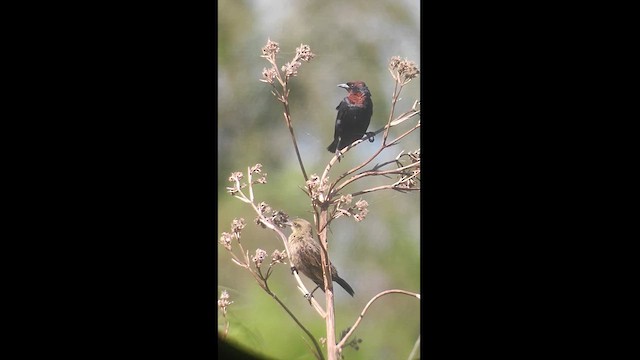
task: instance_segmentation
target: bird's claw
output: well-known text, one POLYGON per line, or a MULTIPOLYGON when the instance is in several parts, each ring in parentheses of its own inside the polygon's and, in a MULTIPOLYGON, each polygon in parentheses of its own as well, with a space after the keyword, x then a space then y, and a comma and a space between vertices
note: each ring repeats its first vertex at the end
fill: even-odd
POLYGON ((298 272, 295 266, 291 266, 291 273, 293 276, 295 270, 296 274, 298 272))
POLYGON ((375 134, 374 132, 367 132, 366 135, 369 141, 370 142, 374 142, 375 134))
POLYGON ((338 162, 340 162, 342 153, 341 152, 340 150, 336 150, 335 156, 337 157, 338 162))

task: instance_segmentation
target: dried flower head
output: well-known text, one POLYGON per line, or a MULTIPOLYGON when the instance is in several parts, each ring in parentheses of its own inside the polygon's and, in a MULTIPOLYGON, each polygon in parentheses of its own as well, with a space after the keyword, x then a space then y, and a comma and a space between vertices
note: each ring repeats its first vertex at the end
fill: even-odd
POLYGON ((322 182, 317 174, 312 174, 306 182, 306 187, 310 190, 311 194, 310 194, 312 199, 317 199, 320 193, 325 192, 328 188, 328 182, 329 180, 327 176, 322 182))
POLYGON ((362 199, 356 202, 356 206, 358 210, 358 211, 362 211, 366 209, 368 206, 368 202, 365 200, 362 199))
POLYGON ((272 210, 270 206, 265 202, 260 202, 257 207, 261 214, 263 214, 270 213, 272 210))
MULTIPOLYGON (((359 350, 359 348, 358 344, 362 342, 362 339, 360 338, 354 337, 353 339, 346 343, 345 342, 345 347, 348 346, 352 347, 356 350, 359 350)), ((347 327, 346 329, 341 332, 340 340, 342 340, 351 329, 351 327, 347 327)))
POLYGON ((275 78, 277 74, 277 70, 272 67, 268 69, 267 68, 263 68, 261 81, 266 83, 273 84, 275 78))
POLYGON ((229 301, 230 296, 226 290, 223 290, 219 300, 218 301, 218 306, 223 313, 224 316, 226 316, 227 308, 229 305, 233 303, 233 301, 229 301))
POLYGON ((398 68, 400 63, 403 60, 398 56, 393 56, 390 60, 389 65, 389 69, 393 71, 397 71, 398 68))
POLYGON ((256 184, 257 183, 262 184, 266 184, 267 182, 267 178, 266 180, 267 173, 262 171, 262 164, 258 163, 249 169, 249 173, 250 175, 255 173, 259 174, 263 175, 259 178, 253 181, 252 184, 256 184))
POLYGON ((220 238, 219 243, 224 246, 226 250, 231 251, 231 249, 232 235, 226 232, 223 232, 220 238))
POLYGON ((267 43, 262 49, 262 57, 274 57, 275 59, 275 55, 279 52, 279 44, 276 42, 272 41, 268 39, 267 43))
POLYGON ((308 62, 316 56, 312 53, 310 48, 308 45, 302 44, 301 43, 300 47, 296 48, 296 55, 299 59, 303 61, 308 62))
POLYGON ((256 267, 260 267, 267 255, 266 251, 261 249, 257 249, 256 251, 256 255, 252 258, 252 260, 256 265, 256 267))
POLYGON ((256 165, 250 168, 249 170, 249 174, 261 174, 262 176, 254 181, 253 180, 253 184, 266 184, 267 182, 267 173, 263 173, 262 170, 262 164, 256 164, 256 165))
POLYGON ((287 224, 289 220, 289 215, 282 211, 275 211, 271 217, 271 222, 275 225, 281 228, 283 228, 287 227, 287 224))
POLYGON ((249 172, 251 173, 249 174, 257 173, 261 173, 262 171, 262 164, 258 163, 257 164, 250 168, 249 172))
POLYGON ((286 77, 292 77, 297 76, 298 69, 299 69, 302 64, 302 63, 298 61, 295 61, 291 62, 287 62, 281 69, 285 74, 286 77))
POLYGON ((420 72, 415 63, 415 62, 406 59, 402 60, 399 56, 395 56, 390 59, 389 65, 389 69, 394 79, 402 84, 406 84, 412 79, 418 76, 420 72))
POLYGON ((235 218, 232 222, 231 226, 232 230, 232 233, 238 238, 240 238, 240 233, 242 229, 246 226, 244 218, 235 218))
POLYGON ((421 157, 420 156, 420 149, 418 149, 412 152, 410 152, 407 154, 411 159, 413 163, 420 161, 421 157))
POLYGON ((279 250, 274 250, 273 254, 272 255, 272 260, 270 265, 275 265, 273 264, 280 263, 285 264, 287 257, 286 251, 284 249, 281 253, 279 250))
POLYGON ((417 182, 420 180, 419 177, 421 171, 420 168, 415 169, 415 168, 410 171, 409 171, 402 175, 396 186, 397 188, 406 189, 413 188, 417 186, 417 182))
POLYGON ((368 213, 368 204, 366 200, 361 199, 357 202, 356 203, 354 208, 352 208, 350 212, 354 214, 354 218, 356 222, 361 222, 359 221, 365 220, 364 219, 368 213))
POLYGON ((309 178, 306 183, 307 186, 312 187, 316 187, 320 182, 320 177, 316 174, 312 174, 309 178))
MULTIPOLYGON (((398 158, 403 157, 408 157, 413 165, 410 169, 407 169, 400 174, 400 178, 397 182, 394 187, 396 189, 403 189, 416 188, 420 179, 419 177, 421 172, 420 162, 421 158, 420 149, 416 149, 418 150, 404 154, 399 155, 398 158)), ((398 166, 402 167, 406 165, 398 161, 398 166)))
POLYGON ((351 204, 352 200, 352 196, 351 194, 347 194, 345 195, 341 195, 340 199, 339 197, 339 202, 343 203, 347 205, 351 204))
POLYGON ((229 178, 229 181, 232 182, 236 182, 240 181, 243 177, 243 173, 241 172, 233 172, 229 178))
POLYGON ((399 70, 398 70, 401 75, 404 76, 405 80, 412 79, 418 76, 420 72, 416 65, 414 61, 405 60, 405 61, 400 63, 399 70))

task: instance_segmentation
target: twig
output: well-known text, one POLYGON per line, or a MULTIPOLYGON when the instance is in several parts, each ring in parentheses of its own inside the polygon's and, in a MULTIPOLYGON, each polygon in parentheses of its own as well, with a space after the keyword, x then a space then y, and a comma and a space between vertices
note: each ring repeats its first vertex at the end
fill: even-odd
POLYGON ((396 184, 392 184, 388 185, 384 185, 372 188, 359 191, 353 193, 352 196, 356 196, 377 191, 384 190, 392 189, 395 190, 402 192, 407 191, 419 191, 422 189, 418 188, 398 188, 397 189, 396 184))
POLYGON ((358 179, 368 176, 375 176, 389 174, 401 174, 405 170, 409 169, 413 167, 420 166, 420 161, 395 169, 386 170, 380 171, 366 171, 352 177, 344 182, 338 186, 333 189, 332 195, 338 192, 346 186, 352 182, 358 179))
POLYGON ((323 278, 325 291, 326 307, 325 305, 326 313, 325 319, 327 342, 327 352, 329 359, 334 359, 337 353, 335 334, 335 323, 334 300, 333 284, 329 258, 328 255, 328 244, 326 230, 328 208, 325 206, 320 210, 318 225, 318 229, 323 228, 318 233, 319 240, 321 245, 321 261, 323 273, 323 278))
POLYGON ((420 294, 398 289, 394 289, 392 290, 387 290, 380 293, 373 297, 366 305, 358 318, 350 329, 347 333, 337 345, 337 349, 342 349, 347 340, 352 334, 359 325, 364 316, 368 309, 374 301, 383 296, 393 293, 398 293, 416 297, 416 298, 420 299, 420 294))
POLYGON ((414 345, 410 354, 409 355, 408 360, 412 360, 416 359, 416 354, 418 347, 419 349, 420 341, 420 335, 419 335, 414 345))
POLYGON ((321 349, 315 338, 300 322, 295 316, 277 296, 269 290, 267 289, 267 293, 273 297, 281 306, 291 317, 298 325, 308 336, 312 341, 315 347, 316 353, 316 358, 320 359, 324 359, 321 349))

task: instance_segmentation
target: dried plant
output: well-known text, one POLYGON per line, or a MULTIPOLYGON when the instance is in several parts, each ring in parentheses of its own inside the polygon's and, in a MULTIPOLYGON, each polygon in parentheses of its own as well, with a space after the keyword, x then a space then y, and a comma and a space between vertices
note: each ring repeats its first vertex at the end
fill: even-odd
MULTIPOLYGON (((321 248, 325 297, 325 310, 312 297, 307 296, 310 304, 326 322, 326 338, 320 342, 327 345, 327 355, 330 360, 342 355, 345 346, 357 348, 362 339, 350 339, 372 303, 381 296, 397 293, 420 298, 419 294, 403 290, 389 290, 381 292, 371 299, 353 325, 342 333, 340 340, 336 340, 332 285, 328 253, 327 230, 332 221, 342 217, 352 218, 356 223, 364 221, 371 210, 363 196, 374 191, 391 190, 406 193, 420 190, 421 160, 420 148, 410 151, 402 150, 390 159, 372 164, 391 148, 400 144, 403 139, 420 128, 420 102, 416 100, 409 109, 399 115, 395 114, 402 89, 421 73, 414 62, 396 56, 390 59, 388 69, 395 83, 390 113, 385 126, 375 131, 373 135, 383 134, 380 146, 368 159, 331 180, 329 175, 339 156, 334 155, 321 174, 308 175, 299 151, 289 107, 289 80, 298 75, 302 65, 315 57, 309 46, 302 43, 291 60, 279 68, 276 57, 280 50, 279 44, 269 39, 262 49, 262 56, 271 65, 263 69, 260 81, 270 85, 272 94, 284 107, 283 117, 290 133, 292 142, 304 180, 303 190, 309 198, 313 210, 316 232, 321 248), (345 187, 367 177, 382 179, 382 183, 374 187, 366 188, 349 193, 344 192, 345 187), (390 130, 403 125, 415 117, 417 121, 394 137, 390 137, 390 130)), ((219 242, 230 254, 234 263, 250 272, 261 288, 278 302, 308 336, 316 349, 311 349, 317 358, 323 358, 318 342, 285 305, 269 288, 268 280, 275 266, 285 262, 288 254, 287 239, 280 229, 286 226, 289 216, 282 210, 275 211, 265 202, 256 203, 253 186, 267 183, 266 176, 260 164, 247 168, 246 181, 243 172, 233 172, 229 178, 232 185, 227 188, 228 193, 251 206, 256 214, 255 224, 273 231, 283 241, 284 251, 274 250, 267 268, 267 251, 258 248, 250 258, 249 251, 244 249, 240 241, 242 229, 246 226, 243 218, 234 220, 229 233, 223 232, 219 242), (234 247, 238 248, 241 255, 234 253, 234 247)), ((337 154, 342 157, 372 134, 355 141, 337 154)), ((300 291, 306 295, 310 294, 296 272, 292 271, 300 291)), ((224 315, 227 308, 221 309, 224 315)))

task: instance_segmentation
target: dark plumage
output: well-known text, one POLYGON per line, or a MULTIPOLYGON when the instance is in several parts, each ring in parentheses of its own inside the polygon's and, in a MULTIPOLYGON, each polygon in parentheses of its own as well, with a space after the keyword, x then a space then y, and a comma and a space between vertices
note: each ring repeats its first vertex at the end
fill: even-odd
POLYGON ((337 86, 347 90, 348 94, 335 109, 338 110, 335 125, 334 136, 334 140, 327 148, 328 151, 335 153, 357 140, 361 139, 366 132, 372 116, 373 106, 371 98, 371 94, 365 83, 361 81, 352 81, 345 84, 340 84, 337 86))
MULTIPOLYGON (((321 263, 321 251, 320 244, 314 239, 312 231, 312 226, 308 221, 299 218, 292 221, 290 224, 292 228, 292 233, 288 239, 289 257, 292 265, 319 286, 320 289, 324 290, 323 273, 321 263)), ((340 285, 353 297, 354 291, 346 281, 339 277, 336 268, 331 263, 332 280, 340 285)))

